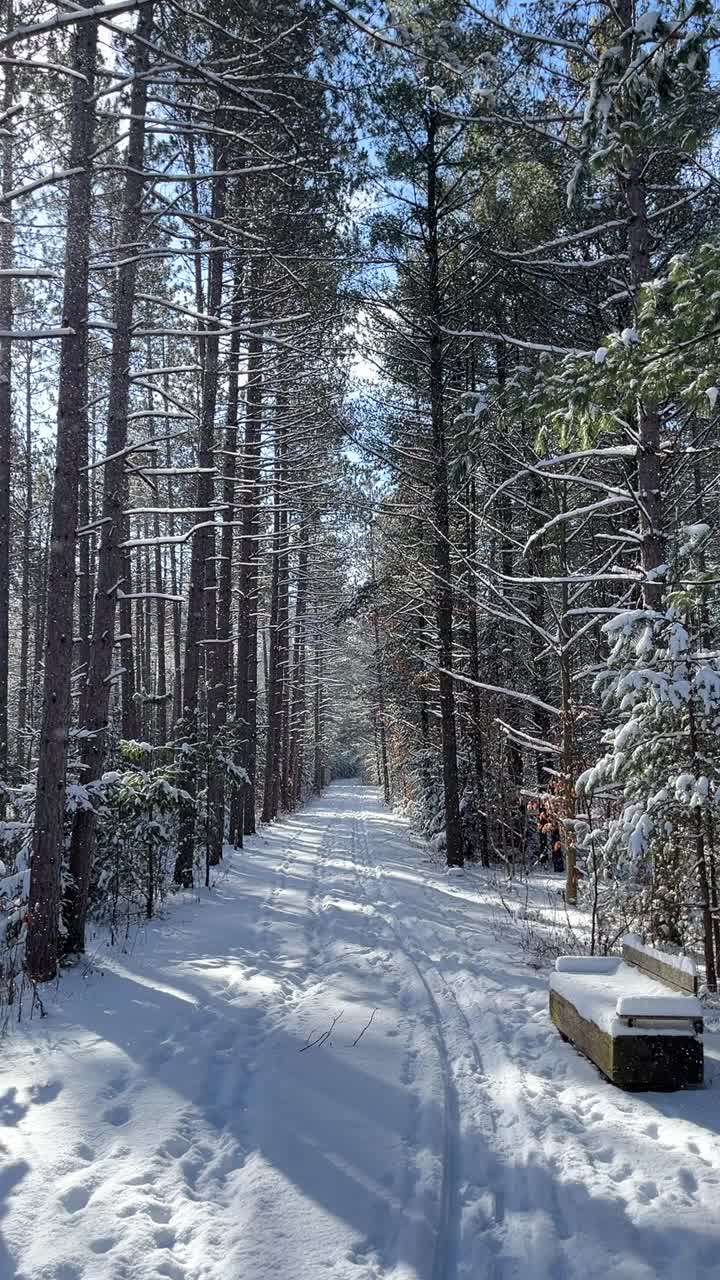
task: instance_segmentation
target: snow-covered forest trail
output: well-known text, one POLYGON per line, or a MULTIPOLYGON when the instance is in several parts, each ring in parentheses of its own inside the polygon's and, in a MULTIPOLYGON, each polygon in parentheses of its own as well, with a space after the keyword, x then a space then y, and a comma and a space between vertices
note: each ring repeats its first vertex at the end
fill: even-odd
POLYGON ((172 909, 169 918, 136 938, 127 952, 102 950, 92 967, 64 976, 47 1019, 22 1024, 3 1045, 0 1097, 1 1280, 469 1280, 594 1280, 716 1276, 720 1258, 719 1037, 707 1038, 708 1089, 680 1094, 623 1095, 561 1041, 547 1020, 547 975, 533 970, 508 917, 501 933, 498 895, 474 868, 448 875, 410 837, 405 823, 382 808, 375 789, 344 783, 229 856, 213 893, 172 909))

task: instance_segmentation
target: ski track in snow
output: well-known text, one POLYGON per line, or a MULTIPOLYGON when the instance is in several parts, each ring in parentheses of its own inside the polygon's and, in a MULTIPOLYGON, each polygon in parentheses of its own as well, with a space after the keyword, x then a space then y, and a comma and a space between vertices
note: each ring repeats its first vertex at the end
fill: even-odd
POLYGON ((43 1020, 21 1023, 3 1043, 0 1070, 0 1280, 476 1280, 671 1280, 717 1276, 720 1256, 720 1035, 706 1039, 707 1089, 677 1094, 624 1094, 605 1083, 590 1064, 561 1041, 547 1017, 547 975, 532 968, 519 944, 521 926, 503 917, 497 888, 475 868, 447 873, 380 802, 375 789, 345 783, 229 854, 212 891, 181 902, 120 949, 99 943, 93 966, 65 974, 43 1020))

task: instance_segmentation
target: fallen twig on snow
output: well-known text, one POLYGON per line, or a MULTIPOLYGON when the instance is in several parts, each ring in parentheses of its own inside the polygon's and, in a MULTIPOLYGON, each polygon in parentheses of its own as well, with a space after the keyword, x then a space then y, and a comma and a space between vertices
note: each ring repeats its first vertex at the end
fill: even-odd
MULTIPOLYGON (((328 1040, 336 1024, 343 1017, 343 1010, 339 1014, 334 1017, 329 1028, 320 1035, 314 1039, 308 1038, 307 1042, 299 1051, 301 1053, 313 1047, 319 1046, 328 1040)), ((313 1032, 309 1034, 312 1036, 313 1032)))
POLYGON ((357 1037, 352 1043, 353 1047, 357 1045, 367 1029, 369 1028, 373 1021, 375 1015, 378 1010, 374 1008, 369 1019, 365 1026, 362 1029, 357 1037))

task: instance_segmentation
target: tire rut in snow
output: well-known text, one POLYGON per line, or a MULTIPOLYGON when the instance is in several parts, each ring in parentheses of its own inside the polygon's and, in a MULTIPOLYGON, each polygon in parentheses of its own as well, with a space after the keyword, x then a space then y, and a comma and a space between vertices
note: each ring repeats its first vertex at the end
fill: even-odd
POLYGON ((429 957, 409 946, 390 913, 390 907, 381 891, 381 877, 372 865, 364 815, 353 821, 353 849, 359 892, 393 936, 401 953, 416 975, 424 991, 432 1017, 435 1043, 438 1055, 443 1085, 443 1133, 442 1170, 432 1269, 432 1280, 452 1280, 457 1272, 460 1218, 459 1174, 457 1145, 459 1129, 459 1106, 441 1012, 427 975, 429 969, 443 982, 429 957), (372 899, 368 888, 372 880, 377 898, 385 909, 381 911, 372 899))
MULTIPOLYGON (((466 1238, 462 1231, 463 1205, 460 1195, 456 1210, 457 1228, 455 1273, 477 1280, 501 1280, 518 1274, 518 1266, 533 1266, 532 1243, 528 1244, 529 1256, 522 1258, 513 1252, 505 1254, 502 1247, 512 1226, 506 1219, 506 1192, 545 1212, 554 1227, 554 1239, 542 1242, 541 1253, 550 1269, 541 1271, 555 1280, 564 1280, 570 1273, 562 1244, 570 1233, 555 1178, 544 1176, 532 1159, 519 1164, 517 1142, 511 1129, 506 1132, 498 1124, 498 1107, 485 1059, 468 1017, 452 986, 417 940, 422 935, 425 944, 442 955, 448 944, 428 917, 420 916, 421 927, 407 946, 437 989, 436 1007, 442 1010, 444 1040, 450 1041, 448 1059, 460 1115, 464 1122, 462 1143, 458 1138, 458 1194, 463 1183, 476 1202, 483 1198, 482 1226, 470 1223, 466 1238), (483 1240, 482 1271, 478 1271, 478 1236, 483 1240), (465 1070, 469 1055, 472 1059, 472 1073, 465 1070)), ((507 1000, 507 990, 491 991, 476 989, 485 1007, 485 1023, 491 1015, 494 1029, 490 1039, 509 1067, 515 1067, 520 1077, 515 1101, 526 1114, 526 1129, 542 1151, 546 1123, 537 1117, 538 1106, 526 1088, 522 1062, 510 1050, 501 1024, 508 1010, 495 1007, 498 999, 507 1000)), ((398 927, 406 937, 414 919, 402 915, 403 924, 395 928, 394 909, 378 886, 377 895, 391 914, 387 922, 398 936, 398 927)), ((373 866, 365 835, 365 874, 381 884, 386 876, 381 866, 373 866)))

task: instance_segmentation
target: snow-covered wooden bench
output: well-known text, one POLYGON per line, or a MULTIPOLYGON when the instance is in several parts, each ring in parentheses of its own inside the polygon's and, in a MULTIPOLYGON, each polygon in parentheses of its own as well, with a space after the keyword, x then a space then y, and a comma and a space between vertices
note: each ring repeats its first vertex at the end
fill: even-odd
POLYGON ((696 966, 688 957, 661 952, 644 944, 632 934, 623 939, 622 957, 559 957, 550 980, 550 1016, 562 1036, 582 1051, 612 1082, 625 1089, 677 1089, 703 1083, 703 1011, 697 996, 698 980, 696 966))

